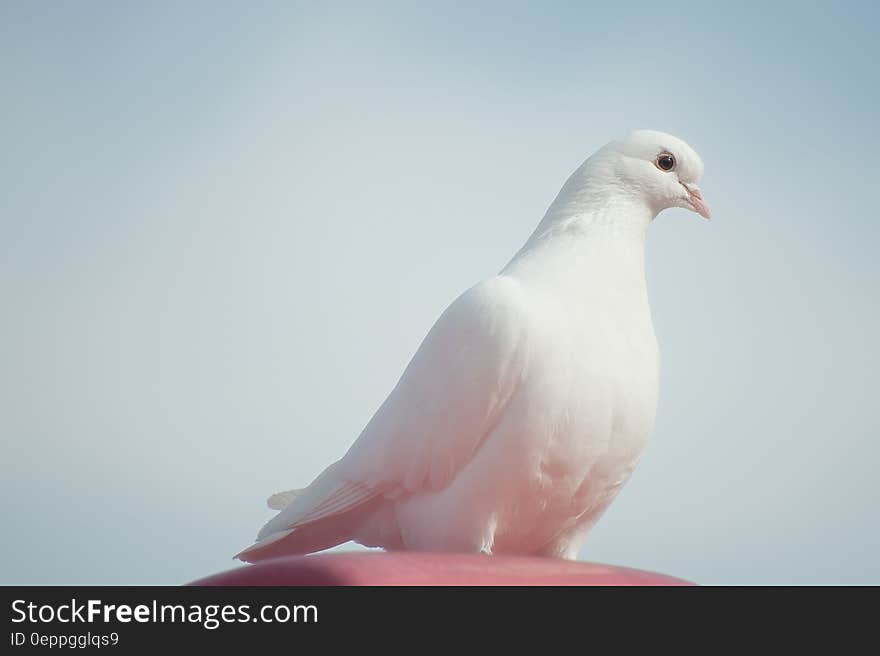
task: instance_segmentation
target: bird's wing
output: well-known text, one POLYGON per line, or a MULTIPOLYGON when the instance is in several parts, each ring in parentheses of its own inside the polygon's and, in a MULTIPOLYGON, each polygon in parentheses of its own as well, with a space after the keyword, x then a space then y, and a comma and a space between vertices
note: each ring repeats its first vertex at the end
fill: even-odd
POLYGON ((444 488, 476 451, 484 437, 492 431, 517 386, 524 368, 527 325, 524 294, 517 280, 498 275, 471 288, 452 303, 433 326, 397 384, 345 456, 331 466, 263 528, 258 539, 270 538, 274 534, 347 512, 379 496, 391 497, 444 488))

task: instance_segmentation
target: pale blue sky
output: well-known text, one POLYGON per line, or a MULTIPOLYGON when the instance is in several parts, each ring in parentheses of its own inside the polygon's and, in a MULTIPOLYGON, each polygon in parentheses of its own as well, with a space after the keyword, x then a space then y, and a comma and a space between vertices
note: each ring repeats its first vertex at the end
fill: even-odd
POLYGON ((525 240, 569 173, 597 147, 638 127, 669 131, 691 142, 706 162, 703 189, 715 216, 711 224, 679 209, 662 214, 651 230, 647 263, 655 323, 663 355, 662 397, 652 443, 631 481, 590 537, 581 558, 661 571, 706 583, 880 583, 878 343, 878 209, 880 12, 873 3, 626 3, 576 3, 384 4, 381 9, 319 3, 204 3, 16 2, 0 2, 0 175, 0 294, 0 506, 3 518, 0 583, 180 583, 225 569, 270 514, 263 499, 276 490, 303 485, 346 449, 390 389, 435 318, 460 291, 500 269, 525 240))

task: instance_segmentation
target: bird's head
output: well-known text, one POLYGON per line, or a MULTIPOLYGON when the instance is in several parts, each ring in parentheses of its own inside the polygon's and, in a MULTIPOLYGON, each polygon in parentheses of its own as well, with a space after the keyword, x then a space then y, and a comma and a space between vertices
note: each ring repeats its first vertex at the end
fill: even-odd
POLYGON ((625 140, 613 143, 613 149, 618 156, 613 159, 614 175, 634 192, 640 195, 656 213, 671 207, 680 207, 694 211, 706 219, 711 217, 710 211, 697 185, 703 173, 703 163, 698 154, 685 142, 671 135, 651 130, 638 130, 633 132, 625 140))

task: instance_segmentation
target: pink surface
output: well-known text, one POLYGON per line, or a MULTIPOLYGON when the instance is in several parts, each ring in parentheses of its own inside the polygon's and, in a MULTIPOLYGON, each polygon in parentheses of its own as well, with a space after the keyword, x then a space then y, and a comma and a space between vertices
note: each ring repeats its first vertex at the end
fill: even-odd
POLYGON ((602 585, 625 586, 639 585, 644 586, 694 585, 686 581, 660 574, 609 565, 542 558, 405 552, 387 553, 362 553, 354 552, 281 557, 233 569, 195 581, 189 585, 211 586, 336 585, 442 585, 511 586, 548 585, 589 586, 602 585))

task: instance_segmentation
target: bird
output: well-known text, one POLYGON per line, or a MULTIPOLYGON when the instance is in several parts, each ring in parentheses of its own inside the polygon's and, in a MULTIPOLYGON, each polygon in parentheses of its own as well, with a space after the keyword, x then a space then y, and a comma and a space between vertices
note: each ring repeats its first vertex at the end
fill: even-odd
POLYGON ((317 552, 349 541, 389 550, 520 555, 576 560, 586 537, 630 477, 648 442, 658 406, 659 350, 652 323, 645 272, 645 245, 649 226, 662 210, 674 207, 689 209, 708 220, 711 214, 698 185, 704 170, 702 159, 684 140, 659 131, 637 130, 598 149, 570 175, 528 240, 499 273, 474 285, 454 300, 433 325, 395 386, 346 453, 304 488, 277 493, 268 499, 268 507, 279 511, 236 558, 251 563, 280 556, 317 552))

